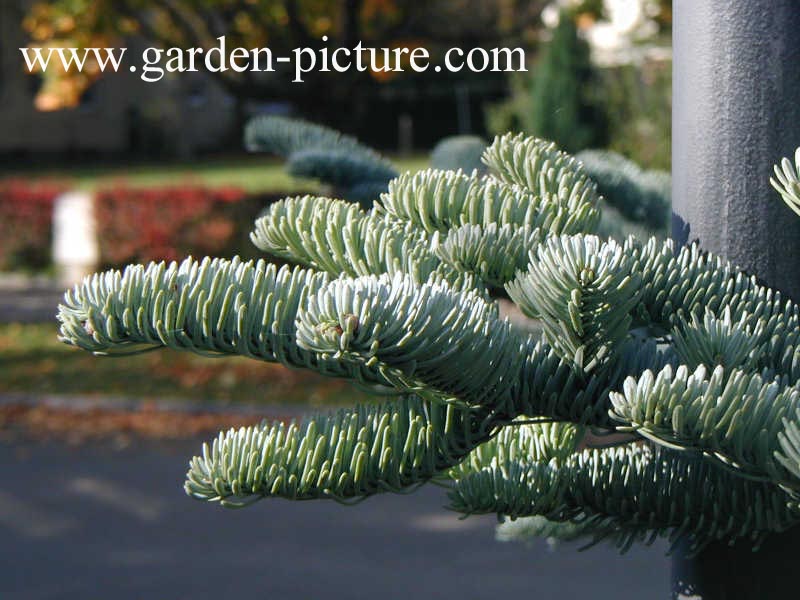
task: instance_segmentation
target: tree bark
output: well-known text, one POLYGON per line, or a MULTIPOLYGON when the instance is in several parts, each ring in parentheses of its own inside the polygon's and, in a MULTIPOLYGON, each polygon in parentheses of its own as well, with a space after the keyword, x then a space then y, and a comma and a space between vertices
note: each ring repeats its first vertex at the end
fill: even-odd
MULTIPOLYGON (((675 0, 673 39, 674 60, 672 165, 673 169, 673 239, 682 244, 697 240, 704 249, 720 254, 796 301, 800 299, 800 222, 768 184, 773 164, 790 155, 800 143, 800 6, 796 0, 675 0)), ((795 598, 798 594, 794 567, 800 555, 800 528, 771 536, 756 554, 748 544, 712 544, 692 559, 679 550, 673 562, 673 598, 712 600, 795 598)))
POLYGON ((681 242, 698 240, 703 248, 720 254, 797 301, 800 297, 800 218, 795 217, 769 185, 773 165, 783 157, 792 156, 800 141, 800 6, 796 0, 675 0, 673 39, 673 237, 681 242))

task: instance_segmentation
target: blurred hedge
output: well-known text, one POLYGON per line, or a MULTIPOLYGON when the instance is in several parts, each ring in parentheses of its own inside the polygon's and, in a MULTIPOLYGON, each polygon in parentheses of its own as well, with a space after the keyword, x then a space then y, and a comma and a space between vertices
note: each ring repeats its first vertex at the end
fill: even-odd
POLYGON ((66 189, 58 183, 35 183, 23 180, 2 180, 0 184, 0 271, 42 271, 47 269, 51 263, 52 227, 53 204, 58 195, 66 189))
MULTIPOLYGON (((95 193, 95 210, 100 257, 99 268, 118 268, 130 263, 154 260, 174 260, 189 255, 230 257, 237 254, 245 258, 253 258, 261 255, 248 239, 254 221, 269 204, 288 195, 282 192, 251 194, 235 187, 173 186, 140 188, 118 185, 112 188, 100 189, 95 193)), ((68 189, 66 185, 49 183, 41 184, 23 180, 0 180, 0 271, 44 272, 51 267, 53 208, 56 198, 68 189)))
POLYGON ((249 259, 260 255, 249 239, 254 221, 269 204, 285 196, 283 193, 249 194, 235 187, 170 186, 155 188, 137 188, 119 187, 97 191, 95 202, 101 268, 118 268, 130 263, 165 260, 177 260, 189 255, 230 257, 236 254, 249 259))

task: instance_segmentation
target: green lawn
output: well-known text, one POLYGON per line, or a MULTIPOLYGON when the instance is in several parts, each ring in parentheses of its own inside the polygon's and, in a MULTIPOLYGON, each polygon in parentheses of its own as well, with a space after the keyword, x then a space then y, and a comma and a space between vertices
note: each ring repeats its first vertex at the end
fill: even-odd
POLYGON ((345 381, 323 377, 307 371, 293 370, 277 365, 239 357, 211 358, 168 350, 164 350, 126 357, 97 357, 87 352, 65 345, 57 340, 57 324, 0 324, 0 393, 55 394, 110 396, 158 400, 198 399, 221 403, 303 404, 322 408, 347 405, 367 399, 367 395, 345 381))
MULTIPOLYGON (((26 169, 20 172, 3 169, 0 173, 0 178, 19 177, 34 180, 50 179, 70 182, 80 189, 91 189, 110 186, 120 182, 133 187, 143 187, 179 184, 183 182, 213 186, 237 186, 249 191, 260 192, 278 191, 289 192, 309 190, 313 182, 290 177, 285 170, 283 161, 259 156, 246 156, 233 159, 207 159, 190 163, 138 164, 127 166, 91 166, 67 168, 26 169)), ((428 167, 428 155, 416 155, 392 160, 400 171, 416 171, 428 167)))

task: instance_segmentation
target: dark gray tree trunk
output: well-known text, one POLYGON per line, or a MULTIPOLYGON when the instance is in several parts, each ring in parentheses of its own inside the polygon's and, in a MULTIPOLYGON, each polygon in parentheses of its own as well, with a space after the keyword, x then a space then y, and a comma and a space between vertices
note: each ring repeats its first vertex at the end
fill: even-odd
POLYGON ((774 164, 800 146, 800 2, 796 0, 674 0, 673 48, 674 56, 672 168, 673 174, 673 237, 681 242, 699 240, 702 247, 720 254, 796 300, 800 298, 800 220, 783 203, 768 183, 774 164))
MULTIPOLYGON (((800 0, 674 0, 674 56, 672 165, 673 177, 673 238, 681 243, 698 240, 703 248, 720 254, 795 300, 800 300, 800 220, 783 203, 768 183, 774 164, 800 146, 800 0)), ((800 554, 800 527, 789 532, 772 536, 755 555, 745 543, 732 548, 722 544, 711 545, 693 559, 679 553, 673 563, 673 597, 709 600, 789 599, 800 596, 795 570, 800 554)))

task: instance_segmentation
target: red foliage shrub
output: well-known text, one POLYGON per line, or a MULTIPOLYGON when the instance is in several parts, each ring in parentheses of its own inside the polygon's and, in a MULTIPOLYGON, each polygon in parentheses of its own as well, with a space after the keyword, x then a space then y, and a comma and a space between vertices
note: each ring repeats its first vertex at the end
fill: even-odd
POLYGON ((0 180, 0 270, 40 270, 46 268, 51 263, 52 223, 53 205, 56 197, 66 189, 58 183, 32 183, 27 180, 0 180))
POLYGON ((119 267, 132 262, 146 262, 152 260, 176 260, 187 255, 218 255, 228 247, 236 231, 236 223, 230 207, 245 199, 245 192, 236 188, 208 188, 192 186, 170 187, 140 189, 121 187, 99 191, 96 196, 95 211, 101 259, 104 267, 113 266, 119 267))
MULTIPOLYGON (((247 195, 243 190, 232 187, 207 188, 199 186, 175 186, 151 188, 136 188, 119 186, 98 191, 95 198, 95 213, 102 268, 121 267, 129 263, 165 260, 177 260, 189 255, 230 257, 237 253, 245 259, 261 255, 249 241, 249 233, 258 214, 272 201, 285 196, 281 192, 265 195, 247 195)), ((48 183, 35 184, 21 180, 0 180, 0 270, 42 270, 51 264, 53 201, 68 188, 62 184, 48 183)))

